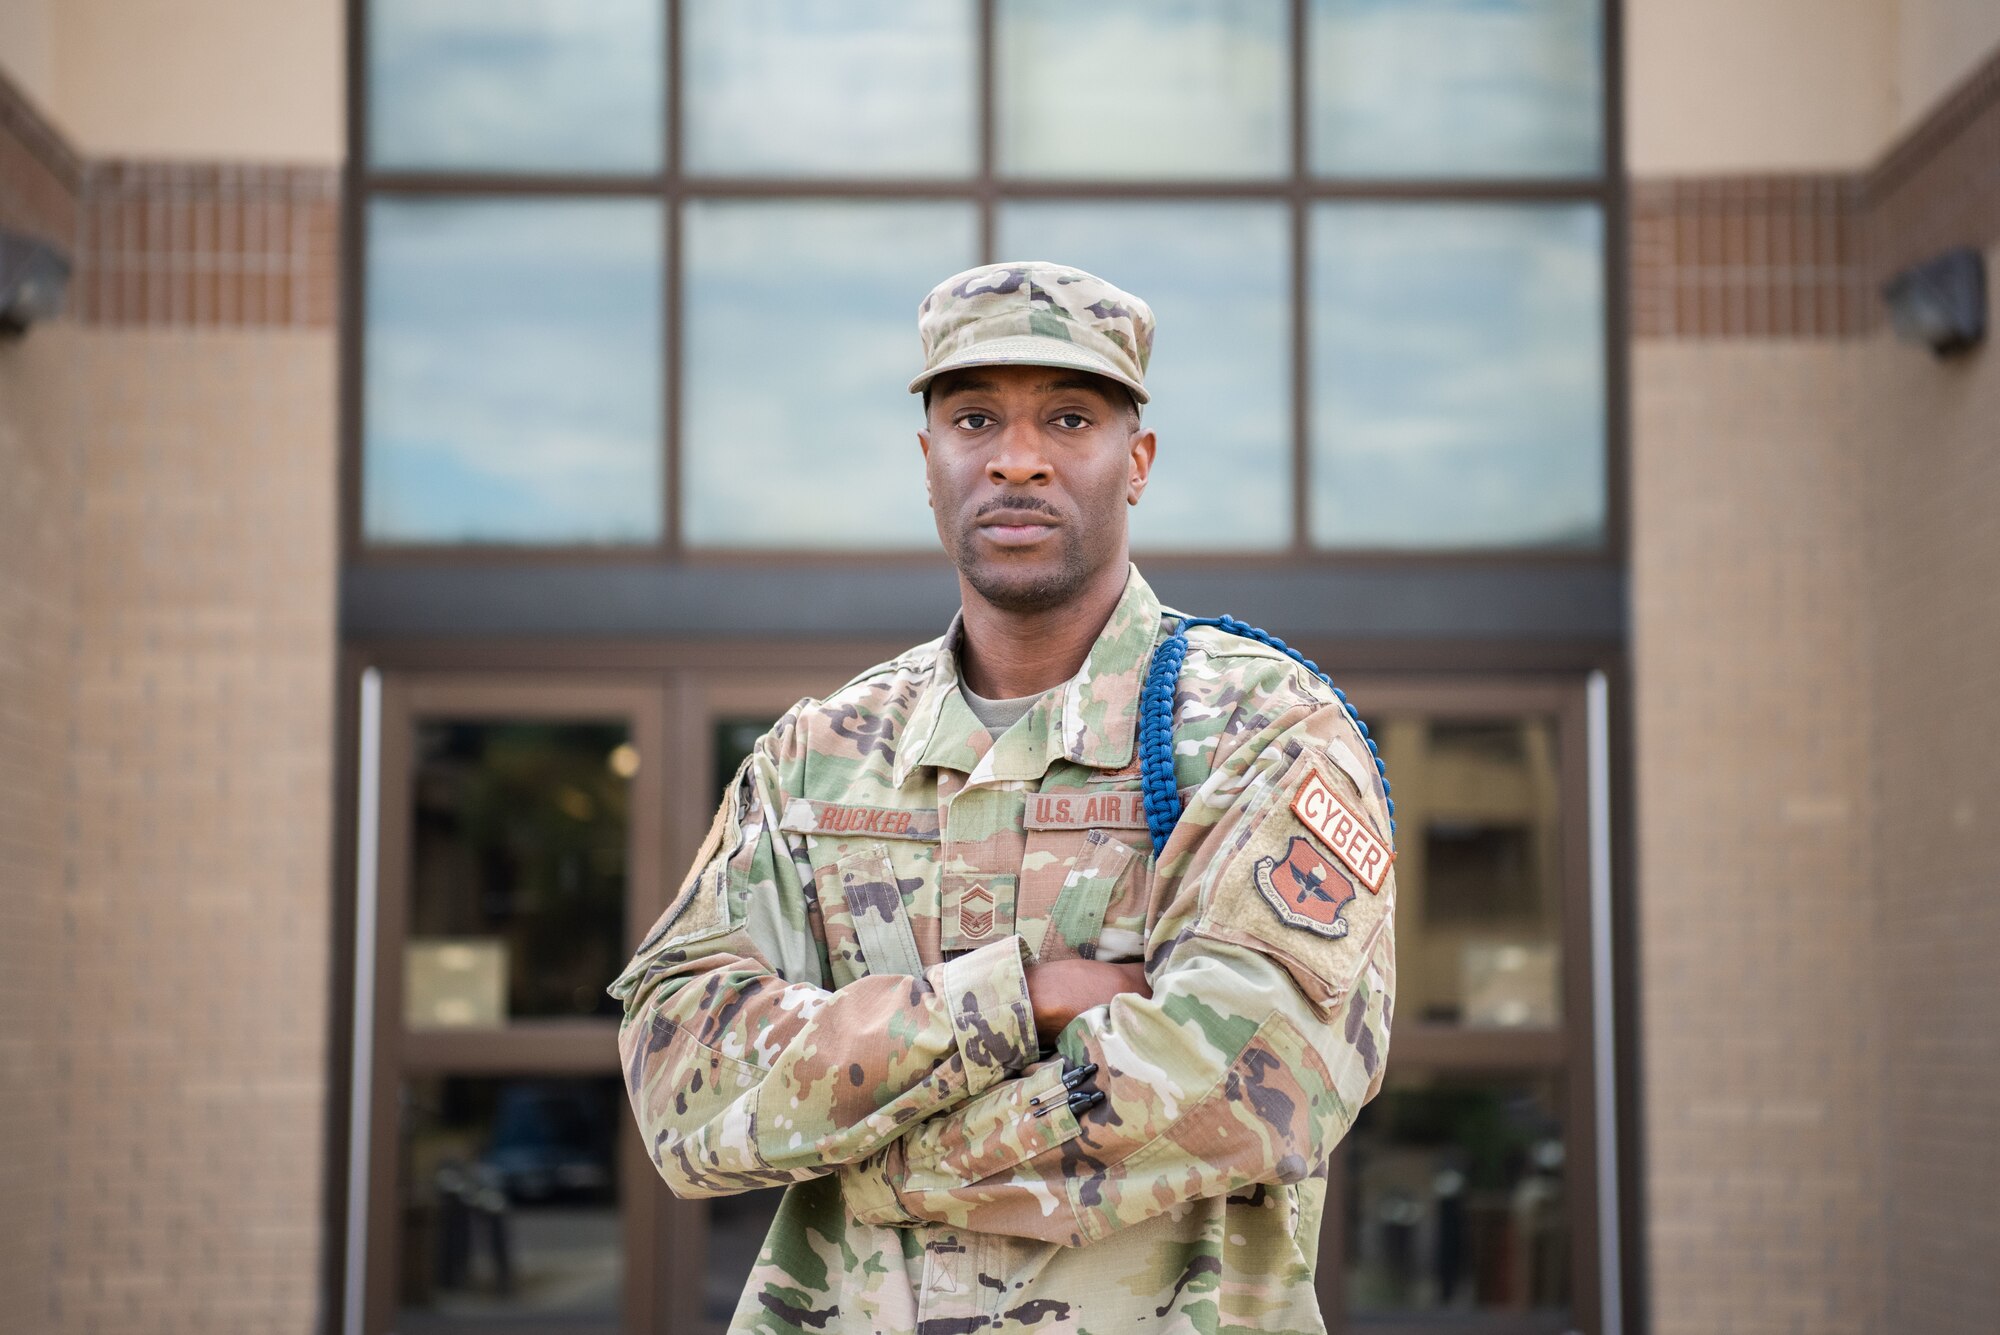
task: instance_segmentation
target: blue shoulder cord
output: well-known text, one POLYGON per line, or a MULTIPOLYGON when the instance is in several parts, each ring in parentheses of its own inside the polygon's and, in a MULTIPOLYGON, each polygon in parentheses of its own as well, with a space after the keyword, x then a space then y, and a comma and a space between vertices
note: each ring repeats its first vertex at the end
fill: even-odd
POLYGON ((1187 649, 1186 631, 1207 625, 1267 645, 1293 659, 1330 688, 1367 744, 1383 786, 1393 837, 1395 832, 1394 805, 1379 748, 1346 695, 1314 663, 1276 637, 1228 615, 1212 618, 1183 618, 1173 633, 1156 647, 1140 699, 1139 744, 1144 808, 1156 856, 1162 851, 1183 810, 1174 776, 1172 732, 1175 690, 1187 649))

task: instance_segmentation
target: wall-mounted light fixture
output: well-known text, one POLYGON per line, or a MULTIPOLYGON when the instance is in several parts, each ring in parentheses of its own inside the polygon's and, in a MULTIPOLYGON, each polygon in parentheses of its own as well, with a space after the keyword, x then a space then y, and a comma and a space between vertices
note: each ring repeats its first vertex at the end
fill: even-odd
POLYGON ((1957 248, 1904 269, 1888 281, 1882 290, 1898 337, 1928 346, 1937 357, 1944 357, 1967 351, 1983 341, 1987 322, 1987 297, 1983 255, 1977 249, 1957 248))
POLYGON ((50 318, 59 313, 71 270, 69 260, 49 242, 23 234, 0 229, 0 334, 19 336, 35 321, 50 318))

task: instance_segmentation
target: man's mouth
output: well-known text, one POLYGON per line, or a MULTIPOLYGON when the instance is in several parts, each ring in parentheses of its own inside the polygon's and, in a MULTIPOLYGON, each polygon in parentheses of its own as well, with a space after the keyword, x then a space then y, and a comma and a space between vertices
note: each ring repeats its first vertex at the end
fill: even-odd
POLYGON ((987 539, 1001 546, 1025 546, 1040 541, 1054 531, 1058 521, 1052 516, 1036 510, 1004 508, 981 515, 976 525, 987 539))

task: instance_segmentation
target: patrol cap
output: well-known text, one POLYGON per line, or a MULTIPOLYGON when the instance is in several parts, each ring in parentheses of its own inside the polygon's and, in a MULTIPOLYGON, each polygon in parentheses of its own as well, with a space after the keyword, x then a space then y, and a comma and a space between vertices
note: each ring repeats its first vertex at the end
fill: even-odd
POLYGON ((910 392, 919 392, 938 375, 961 368, 994 365, 1027 365, 1072 368, 1107 377, 1126 387, 1141 405, 1150 399, 1142 383, 1153 340, 1154 316, 1144 301, 1081 269, 1043 261, 1012 261, 976 267, 944 280, 925 297, 919 308, 919 331, 925 358, 924 371, 909 383, 910 392))

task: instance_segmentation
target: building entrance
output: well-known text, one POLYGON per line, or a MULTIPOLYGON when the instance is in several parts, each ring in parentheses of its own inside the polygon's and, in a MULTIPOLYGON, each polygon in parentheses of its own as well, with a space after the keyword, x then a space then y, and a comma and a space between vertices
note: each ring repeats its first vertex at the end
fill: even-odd
MULTIPOLYGON (((624 1107, 615 1041, 618 1011, 603 989, 672 896, 732 772, 770 723, 801 695, 822 693, 880 653, 855 645, 854 660, 777 673, 712 663, 602 670, 496 667, 371 670, 361 675, 362 760, 354 1082, 350 1331, 722 1331, 774 1211, 778 1192, 683 1203, 659 1183, 624 1107)), ((1333 1159, 1318 1274, 1331 1330, 1550 1332, 1597 1329, 1599 1217, 1586 688, 1581 678, 1345 680, 1381 744, 1397 794, 1401 828, 1398 987, 1388 1083, 1333 1159)))

